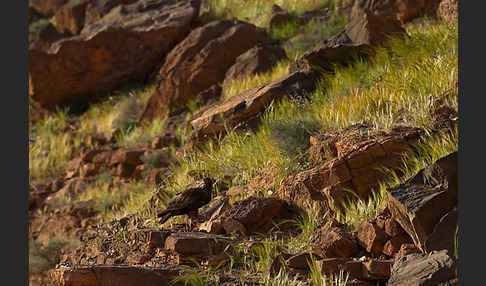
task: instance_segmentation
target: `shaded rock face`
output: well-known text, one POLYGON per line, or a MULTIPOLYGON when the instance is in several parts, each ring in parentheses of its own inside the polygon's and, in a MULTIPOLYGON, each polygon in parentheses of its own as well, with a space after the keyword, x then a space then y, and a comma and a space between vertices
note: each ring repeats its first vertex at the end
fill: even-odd
POLYGON ((282 79, 266 84, 252 88, 242 93, 213 106, 191 121, 194 138, 202 138, 208 136, 214 136, 226 130, 225 126, 232 127, 255 117, 265 110, 266 107, 274 100, 278 100, 287 96, 301 97, 315 89, 317 78, 315 72, 311 71, 299 71, 291 74, 282 79))
POLYGON ((290 72, 311 68, 319 69, 324 72, 332 72, 335 64, 346 65, 354 59, 358 57, 364 58, 370 54, 370 46, 366 43, 354 43, 348 36, 345 31, 343 31, 319 43, 312 49, 306 52, 296 61, 290 66, 290 72))
POLYGON ((67 37, 71 36, 70 34, 62 33, 61 33, 50 23, 40 31, 39 32, 29 44, 29 49, 45 49, 49 48, 51 44, 57 41, 67 37))
POLYGON ((134 266, 90 265, 67 267, 51 270, 49 273, 49 280, 53 285, 72 286, 93 286, 97 285, 116 286, 131 286, 140 285, 141 281, 146 285, 172 285, 170 281, 184 272, 182 270, 172 267, 156 268, 152 267, 134 266))
POLYGON ((380 280, 386 280, 390 277, 391 269, 393 262, 392 260, 372 259, 361 260, 349 258, 325 258, 317 263, 322 272, 328 275, 337 275, 342 270, 349 274, 349 278, 367 281, 380 280))
POLYGON ((130 5, 121 5, 112 10, 100 20, 84 28, 80 35, 62 40, 52 44, 48 50, 30 49, 29 54, 30 65, 29 76, 29 97, 45 108, 54 109, 56 105, 64 101, 75 99, 89 99, 95 97, 97 93, 107 91, 116 87, 125 82, 145 78, 170 49, 188 34, 191 22, 199 13, 199 0, 171 1, 156 1, 142 0, 130 5))
POLYGON ((127 5, 135 3, 138 0, 71 0, 59 9, 54 16, 55 18, 57 29, 61 32, 68 32, 74 35, 79 34, 85 25, 91 24, 100 19, 111 11, 112 8, 119 5, 127 5))
POLYGON ((332 132, 311 137, 312 146, 310 152, 315 166, 309 169, 288 177, 284 179, 279 190, 279 196, 286 201, 303 209, 310 207, 315 207, 324 213, 330 207, 335 210, 343 207, 342 203, 347 199, 353 199, 356 197, 348 194, 342 190, 347 189, 352 190, 365 200, 384 177, 377 167, 386 168, 398 171, 401 166, 401 155, 410 151, 413 145, 423 133, 423 129, 399 126, 394 127, 389 133, 375 131, 364 125, 355 125, 338 132, 332 132))
POLYGON ((393 265, 390 278, 387 285, 392 286, 406 285, 415 286, 421 285, 425 286, 440 285, 451 285, 446 283, 457 277, 456 272, 456 263, 448 255, 446 250, 441 251, 434 251, 428 254, 411 254, 397 259, 393 265))
POLYGON ((50 17, 54 15, 58 9, 60 9, 63 5, 69 1, 70 0, 29 0, 29 8, 31 8, 44 17, 50 17))
POLYGON ((313 253, 323 257, 352 257, 359 252, 359 248, 354 238, 344 228, 344 226, 331 219, 324 225, 315 231, 312 239, 311 246, 313 253))
POLYGON ((221 217, 221 220, 226 233, 237 232, 245 235, 252 233, 264 233, 274 226, 278 219, 286 217, 288 215, 288 211, 284 202, 275 198, 264 198, 250 197, 244 200, 236 202, 233 207, 223 213, 221 217))
POLYGON ((229 68, 225 75, 225 78, 223 82, 223 95, 233 80, 240 79, 251 75, 270 71, 278 62, 287 59, 285 52, 282 48, 277 45, 257 45, 241 55, 236 59, 234 64, 229 68))
POLYGON ((219 241, 217 236, 210 234, 201 233, 193 232, 183 232, 171 234, 165 241, 165 249, 173 251, 184 256, 199 257, 218 254, 223 250, 225 244, 221 241, 219 241))
POLYGON ((363 0, 356 1, 351 12, 350 22, 346 28, 346 33, 353 43, 376 45, 382 45, 390 36, 398 34, 404 34, 405 32, 400 23, 396 18, 394 11, 399 8, 397 1, 385 1, 363 0))
POLYGON ((391 0, 387 1, 365 0, 359 0, 354 3, 351 14, 353 16, 359 13, 365 13, 369 15, 374 15, 372 21, 373 21, 379 17, 397 20, 402 24, 407 22, 419 16, 426 14, 425 13, 434 15, 441 0, 391 0))
MULTIPOLYGON (((457 165, 457 151, 438 160, 433 164, 423 169, 410 179, 404 183, 392 188, 387 189, 388 207, 393 217, 411 237, 416 245, 423 251, 425 251, 425 244, 427 240, 432 234, 437 223, 451 210, 457 205, 458 184, 457 165)), ((447 228, 454 229, 453 225, 447 228)))
POLYGON ((226 71, 234 62, 237 57, 258 43, 266 40, 266 36, 262 30, 251 24, 237 20, 224 20, 220 21, 214 21, 203 26, 195 29, 167 55, 165 62, 159 72, 160 80, 157 89, 150 99, 141 117, 142 122, 164 114, 168 111, 172 111, 182 107, 201 92, 215 84, 224 80, 226 71))

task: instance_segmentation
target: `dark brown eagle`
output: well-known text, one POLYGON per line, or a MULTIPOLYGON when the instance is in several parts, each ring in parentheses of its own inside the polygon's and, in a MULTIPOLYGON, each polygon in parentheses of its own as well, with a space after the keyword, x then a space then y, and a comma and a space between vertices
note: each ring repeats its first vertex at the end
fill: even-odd
POLYGON ((197 218, 198 214, 198 209, 203 206, 207 204, 211 201, 212 190, 213 180, 210 178, 202 178, 204 179, 195 182, 187 186, 184 191, 176 195, 168 202, 166 210, 158 213, 157 216, 162 219, 160 221, 163 225, 170 217, 177 216, 186 214, 192 219, 197 218))

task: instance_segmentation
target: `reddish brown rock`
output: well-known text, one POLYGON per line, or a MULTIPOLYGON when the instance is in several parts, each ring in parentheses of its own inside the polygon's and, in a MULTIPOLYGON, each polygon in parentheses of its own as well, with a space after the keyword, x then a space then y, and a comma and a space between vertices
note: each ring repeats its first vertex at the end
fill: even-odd
POLYGON ((375 256, 379 256, 382 251, 385 244, 387 240, 387 236, 385 232, 381 229, 377 227, 376 223, 369 219, 363 221, 360 225, 358 229, 358 233, 357 237, 359 242, 366 250, 368 252, 375 256))
POLYGON ((212 234, 208 234, 200 232, 177 232, 179 233, 174 233, 167 237, 165 241, 165 248, 172 251, 184 256, 199 257, 218 254, 222 251, 225 244, 218 236, 212 234))
POLYGON ((50 17, 54 15, 58 9, 60 9, 63 5, 69 1, 70 0, 29 0, 29 8, 31 8, 44 17, 50 17))
POLYGON ((186 36, 189 31, 191 22, 198 14, 200 1, 194 0, 178 1, 174 0, 166 1, 159 0, 155 1, 142 0, 130 5, 122 5, 113 9, 99 21, 85 27, 80 35, 58 41, 47 50, 33 49, 29 50, 29 94, 31 99, 47 109, 54 109, 56 105, 62 102, 74 99, 89 99, 100 93, 114 88, 125 82, 145 78, 172 47, 186 36))
POLYGON ((275 4, 271 7, 271 12, 269 16, 269 27, 272 28, 280 26, 291 20, 292 18, 290 14, 279 6, 275 4))
POLYGON ((330 258, 337 257, 352 257, 357 254, 358 254, 359 250, 357 243, 350 233, 349 233, 344 229, 344 225, 342 225, 333 220, 331 220, 315 231, 311 243, 312 252, 322 257, 330 258))
POLYGON ((49 271, 49 281, 55 285, 66 286, 96 286, 100 285, 113 286, 132 286, 139 285, 143 280, 143 284, 152 285, 172 285, 170 281, 182 274, 183 270, 172 267, 162 267, 128 266, 99 265, 78 265, 80 266, 63 267, 49 271))
POLYGON ((427 252, 446 249, 451 257, 453 257, 458 254, 455 251, 455 241, 458 229, 458 211, 456 207, 449 212, 443 216, 437 224, 436 224, 432 233, 427 239, 425 243, 425 248, 427 252))
POLYGON ((392 218, 390 218, 385 221, 385 223, 384 228, 385 232, 388 236, 393 237, 397 236, 405 232, 398 222, 397 224, 397 222, 392 218))
POLYGON ((424 244, 433 232, 435 226, 445 214, 457 205, 458 182, 457 175, 457 151, 438 160, 433 164, 418 172, 414 177, 395 187, 387 189, 388 206, 393 217, 411 237, 419 249, 424 250, 424 244))
POLYGON ((365 279, 368 280, 387 280, 390 278, 391 270, 393 264, 393 260, 383 260, 372 259, 368 260, 363 262, 363 263, 365 270, 365 279))
POLYGON ((406 243, 401 245, 399 252, 395 254, 395 257, 396 259, 410 254, 416 253, 420 253, 420 251, 415 244, 411 243, 406 243))
MULTIPOLYGON (((289 257, 286 261, 286 266, 291 268, 298 269, 309 270, 309 267, 311 264, 313 254, 309 253, 302 253, 289 257)), ((316 259, 315 255, 314 257, 314 261, 316 259)))
POLYGON ((400 251, 402 245, 412 243, 412 241, 410 237, 404 232, 400 234, 389 239, 385 244, 382 252, 387 255, 393 257, 400 251))
POLYGON ((146 149, 138 148, 128 148, 126 149, 122 148, 124 149, 119 149, 114 152, 111 157, 110 164, 113 165, 121 163, 128 165, 138 165, 143 163, 143 161, 139 158, 145 153, 146 149))
POLYGON ((233 231, 239 232, 245 235, 252 233, 264 233, 270 229, 278 220, 287 216, 288 212, 286 205, 283 201, 275 198, 264 198, 250 197, 244 200, 236 202, 233 207, 224 212, 221 217, 224 229, 228 233, 235 232, 233 231))
POLYGON ((226 71, 234 62, 237 57, 261 41, 265 41, 266 37, 262 30, 251 24, 237 20, 222 20, 212 22, 195 29, 167 55, 165 63, 160 70, 159 75, 161 79, 156 90, 150 99, 141 117, 142 122, 164 114, 168 111, 173 111, 184 106, 201 92, 215 84, 224 80, 226 71))
POLYGON ((379 169, 385 166, 399 173, 402 164, 401 159, 403 154, 411 151, 414 144, 423 133, 423 129, 397 126, 393 128, 391 132, 383 132, 375 130, 369 126, 357 124, 338 132, 333 132, 311 137, 312 146, 309 151, 315 167, 285 178, 282 182, 278 193, 282 199, 303 209, 313 207, 324 213, 329 208, 336 210, 342 209, 344 203, 348 200, 355 200, 356 197, 345 190, 352 191, 363 199, 367 199, 373 189, 377 188, 380 182, 387 178, 379 169))
POLYGON ((282 48, 277 45, 263 44, 259 44, 237 57, 235 62, 227 71, 222 85, 224 95, 233 80, 241 79, 254 74, 264 73, 269 71, 279 62, 287 59, 285 52, 282 48))
POLYGON ((316 80, 315 73, 311 71, 304 72, 296 72, 274 82, 252 88, 228 99, 221 103, 215 105, 207 110, 198 117, 192 120, 191 123, 193 130, 193 137, 198 138, 203 138, 207 136, 213 136, 225 131, 227 129, 249 120, 262 113, 269 104, 273 101, 277 101, 287 96, 302 96, 306 93, 311 91, 315 88, 316 80))
MULTIPOLYGON (((32 38, 34 39, 29 39, 29 49, 45 49, 49 48, 51 44, 64 38, 71 36, 70 34, 65 33, 61 33, 56 29, 52 23, 48 23, 45 27, 41 28, 41 30, 32 38)), ((40 117, 48 115, 48 112, 41 107, 37 107, 33 114, 38 114, 40 117)), ((37 105, 34 102, 33 105, 37 105)))
POLYGON ((346 258, 325 258, 317 262, 318 269, 321 269, 321 272, 327 275, 338 275, 341 270, 348 274, 349 274, 349 279, 355 279, 364 280, 365 276, 365 269, 361 261, 356 259, 346 258))
POLYGON ((57 29, 61 32, 68 32, 74 35, 79 34, 85 25, 91 24, 100 19, 111 11, 115 6, 122 5, 127 5, 135 3, 138 0, 71 0, 61 7, 54 15, 57 29))
POLYGON ((333 72, 335 64, 345 65, 353 61, 357 57, 367 57, 370 51, 368 43, 362 44, 363 43, 354 44, 344 31, 330 38, 319 43, 313 48, 305 53, 295 62, 290 67, 290 72, 294 72, 300 70, 304 70, 310 68, 317 68, 325 72, 333 72))

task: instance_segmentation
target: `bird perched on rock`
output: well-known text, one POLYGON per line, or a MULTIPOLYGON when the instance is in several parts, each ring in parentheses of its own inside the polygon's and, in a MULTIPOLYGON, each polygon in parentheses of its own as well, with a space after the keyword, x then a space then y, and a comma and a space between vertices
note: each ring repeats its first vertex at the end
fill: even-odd
POLYGON ((206 177, 187 186, 184 191, 176 195, 168 202, 166 210, 158 213, 157 216, 161 219, 161 223, 165 222, 170 218, 174 216, 182 215, 187 214, 191 218, 197 218, 198 214, 198 209, 203 206, 209 203, 211 199, 213 180, 206 177))

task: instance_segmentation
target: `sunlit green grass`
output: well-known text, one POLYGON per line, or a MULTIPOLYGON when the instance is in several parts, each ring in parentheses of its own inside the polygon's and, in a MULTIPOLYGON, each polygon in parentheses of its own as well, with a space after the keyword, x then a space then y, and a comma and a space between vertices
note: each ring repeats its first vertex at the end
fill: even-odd
POLYGON ((457 110, 457 26, 449 26, 442 24, 431 25, 410 31, 410 38, 396 38, 391 41, 388 48, 379 49, 374 57, 369 61, 359 61, 348 67, 338 67, 334 76, 326 75, 316 92, 310 96, 311 102, 299 104, 285 100, 268 108, 257 131, 241 132, 229 129, 227 136, 214 142, 209 142, 189 158, 181 161, 181 167, 175 171, 175 183, 187 182, 187 173, 193 169, 215 177, 232 176, 239 175, 235 184, 246 184, 257 173, 269 168, 276 168, 282 176, 304 169, 308 166, 305 160, 304 152, 308 146, 309 135, 319 132, 338 130, 356 123, 368 123, 378 129, 388 130, 392 126, 397 123, 431 129, 433 122, 431 108, 435 99, 442 99, 445 104, 457 110))
POLYGON ((210 0, 205 10, 216 18, 236 18, 247 21, 254 22, 258 17, 263 17, 263 18, 259 26, 264 27, 268 26, 268 16, 273 5, 276 4, 293 14, 298 15, 308 11, 323 8, 334 8, 350 2, 349 0, 267 0, 210 0))

